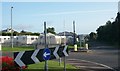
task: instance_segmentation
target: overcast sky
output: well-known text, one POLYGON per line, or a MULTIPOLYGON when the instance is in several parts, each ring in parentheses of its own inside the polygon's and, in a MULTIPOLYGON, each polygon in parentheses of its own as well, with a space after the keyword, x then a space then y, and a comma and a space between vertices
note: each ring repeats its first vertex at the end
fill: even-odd
POLYGON ((114 20, 110 18, 115 18, 117 14, 118 10, 118 3, 116 2, 3 2, 2 5, 2 29, 9 28, 10 28, 11 20, 10 9, 12 5, 13 7, 13 28, 18 31, 24 30, 34 32, 43 32, 43 22, 46 21, 47 23, 47 27, 54 27, 57 33, 65 30, 66 31, 72 32, 73 31, 72 26, 73 28, 72 22, 75 21, 76 29, 76 33, 81 34, 88 34, 91 32, 95 32, 97 28, 101 25, 103 25, 109 20, 113 21, 114 20))

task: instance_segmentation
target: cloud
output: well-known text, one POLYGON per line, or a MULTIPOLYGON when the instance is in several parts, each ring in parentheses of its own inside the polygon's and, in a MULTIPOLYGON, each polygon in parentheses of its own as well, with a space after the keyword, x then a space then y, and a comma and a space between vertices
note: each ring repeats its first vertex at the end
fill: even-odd
POLYGON ((43 16, 56 15, 66 15, 73 14, 86 13, 84 14, 88 13, 92 13, 103 12, 114 12, 114 10, 95 10, 91 11, 76 11, 64 12, 51 13, 41 14, 36 14, 33 16, 43 16))

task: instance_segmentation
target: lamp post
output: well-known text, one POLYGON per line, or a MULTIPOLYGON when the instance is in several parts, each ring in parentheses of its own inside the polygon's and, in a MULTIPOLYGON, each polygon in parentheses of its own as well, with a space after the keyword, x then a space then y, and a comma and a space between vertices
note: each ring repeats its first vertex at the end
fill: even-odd
POLYGON ((12 23, 12 11, 13 7, 11 7, 11 44, 13 49, 13 34, 12 23))
POLYGON ((74 51, 77 51, 77 46, 76 41, 75 30, 75 21, 73 21, 73 41, 74 47, 74 51))
POLYGON ((73 39, 74 43, 73 41, 74 45, 76 44, 75 37, 75 21, 73 21, 73 35, 74 33, 73 37, 74 41, 73 39))
MULTIPOLYGON (((66 71, 66 57, 64 57, 64 71, 66 71)), ((64 37, 65 35, 65 19, 64 21, 64 37)), ((66 40, 64 40, 64 46, 66 46, 66 40)))
MULTIPOLYGON (((47 34, 46 26, 46 22, 44 22, 44 36, 45 42, 44 40, 45 46, 45 48, 48 48, 47 42, 47 38, 46 34, 47 34)), ((46 59, 45 61, 45 67, 44 65, 45 71, 48 71, 48 63, 46 59)))

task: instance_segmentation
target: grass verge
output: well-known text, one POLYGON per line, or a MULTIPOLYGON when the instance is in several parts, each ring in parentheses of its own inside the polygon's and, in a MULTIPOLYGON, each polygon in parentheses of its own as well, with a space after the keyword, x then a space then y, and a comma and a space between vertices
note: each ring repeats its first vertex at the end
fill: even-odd
POLYGON ((8 47, 2 47, 2 51, 25 51, 30 50, 34 50, 34 47, 30 46, 18 46, 16 47, 12 47, 14 48, 8 47))
MULTIPOLYGON (((48 63, 48 69, 54 71, 52 70, 56 70, 59 71, 64 70, 64 65, 63 61, 59 67, 59 63, 57 61, 49 60, 48 63)), ((24 71, 29 70, 44 70, 44 68, 45 62, 40 62, 40 63, 28 65, 28 68, 24 71)), ((70 69, 68 70, 72 69, 76 69, 77 68, 69 64, 66 64, 66 69, 70 69)))

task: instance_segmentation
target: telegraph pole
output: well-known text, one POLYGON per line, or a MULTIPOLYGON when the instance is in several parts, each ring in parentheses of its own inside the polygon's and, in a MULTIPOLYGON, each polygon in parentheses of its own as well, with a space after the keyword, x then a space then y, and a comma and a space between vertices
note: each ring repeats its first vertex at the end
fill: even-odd
POLYGON ((73 32, 74 36, 73 34, 74 41, 73 39, 74 42, 73 42, 75 46, 75 21, 73 21, 73 32))
POLYGON ((12 11, 13 7, 11 7, 11 44, 13 49, 13 38, 14 40, 13 33, 12 22, 12 11))
MULTIPOLYGON (((64 58, 64 71, 66 71, 66 55, 64 58)), ((64 21, 64 37, 65 35, 65 19, 64 21)), ((64 41, 64 46, 66 46, 66 38, 64 41)))
POLYGON ((75 32, 75 21, 73 21, 73 35, 74 33, 73 38, 74 42, 73 40, 74 47, 74 51, 77 51, 76 39, 75 32))
MULTIPOLYGON (((45 44, 45 48, 47 48, 47 42, 46 44, 47 39, 46 34, 47 33, 46 26, 46 22, 44 22, 44 32, 45 44)), ((48 71, 48 63, 46 59, 45 61, 45 65, 44 68, 45 66, 45 71, 48 71)))

